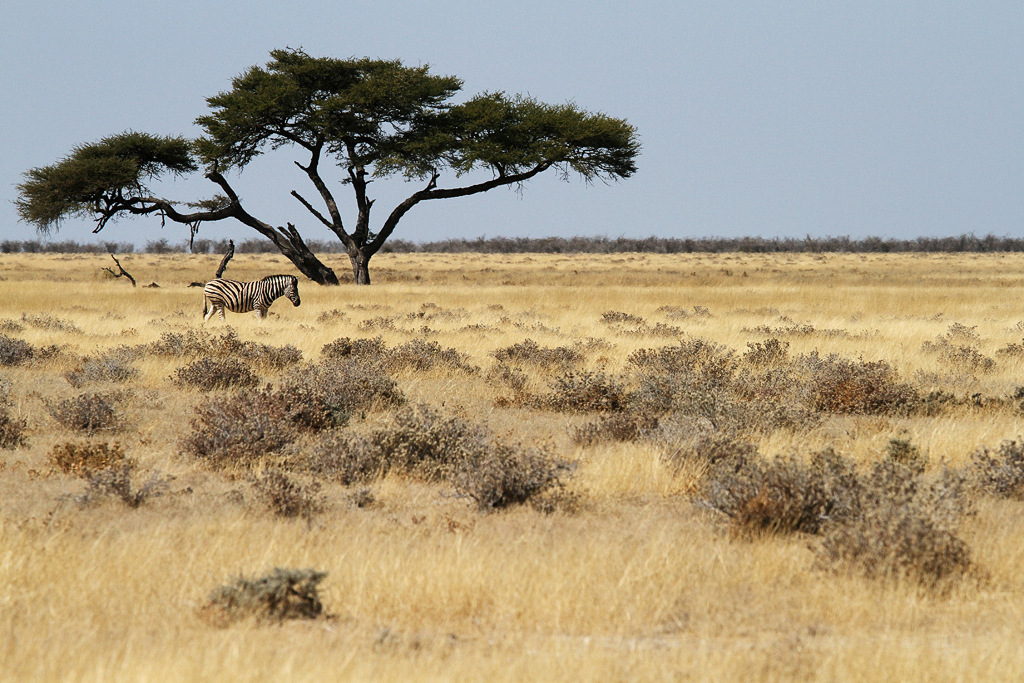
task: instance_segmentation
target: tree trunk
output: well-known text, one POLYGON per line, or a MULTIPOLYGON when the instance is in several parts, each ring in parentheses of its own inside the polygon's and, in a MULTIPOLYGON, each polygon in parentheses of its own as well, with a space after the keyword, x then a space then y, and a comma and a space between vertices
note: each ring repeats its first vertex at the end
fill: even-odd
POLYGON ((340 285, 339 281, 333 270, 324 264, 313 254, 307 250, 299 250, 292 248, 287 250, 281 249, 282 254, 290 260, 303 275, 320 285, 340 285))
POLYGON ((360 285, 370 285, 371 283, 368 268, 368 263, 371 257, 359 252, 355 255, 350 254, 350 259, 352 266, 355 284, 360 285))

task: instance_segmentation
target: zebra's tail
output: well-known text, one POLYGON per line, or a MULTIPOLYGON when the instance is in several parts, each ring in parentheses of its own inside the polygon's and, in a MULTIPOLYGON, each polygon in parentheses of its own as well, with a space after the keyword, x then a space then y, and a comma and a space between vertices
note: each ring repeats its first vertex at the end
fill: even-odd
POLYGON ((204 293, 203 304, 203 318, 205 319, 207 312, 207 298, 204 293))

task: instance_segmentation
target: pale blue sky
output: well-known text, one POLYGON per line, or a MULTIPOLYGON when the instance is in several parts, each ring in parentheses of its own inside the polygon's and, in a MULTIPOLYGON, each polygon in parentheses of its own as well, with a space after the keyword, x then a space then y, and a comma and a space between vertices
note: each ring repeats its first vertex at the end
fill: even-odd
MULTIPOLYGON (((912 237, 968 234, 1024 235, 1024 2, 919 1, 637 2, 326 2, 319 0, 259 7, 247 2, 108 0, 81 2, 38 0, 0 9, 0 137, 0 239, 32 239, 31 228, 16 222, 14 186, 27 168, 53 163, 75 145, 128 129, 195 136, 194 119, 206 111, 205 98, 230 87, 230 79, 251 65, 266 63, 271 48, 300 46, 313 55, 397 58, 464 78, 466 95, 488 90, 528 93, 546 102, 573 101, 581 107, 630 120, 640 131, 643 148, 635 177, 611 185, 562 182, 550 173, 530 181, 522 195, 502 188, 479 196, 419 205, 406 216, 393 237, 418 241, 477 236, 836 236, 912 237)), ((288 193, 312 194, 291 162, 302 157, 281 149, 231 180, 251 213, 277 225, 293 221, 308 239, 333 238, 288 193)), ((177 243, 187 238, 187 228, 146 217, 112 224, 95 238, 87 222, 67 222, 55 239, 145 242, 163 237, 177 243)), ((398 180, 377 183, 376 225, 397 200, 417 189, 398 180)), ((160 188, 168 198, 193 198, 213 188, 199 177, 160 188)), ((257 235, 242 225, 204 224, 200 237, 245 239, 257 235)))

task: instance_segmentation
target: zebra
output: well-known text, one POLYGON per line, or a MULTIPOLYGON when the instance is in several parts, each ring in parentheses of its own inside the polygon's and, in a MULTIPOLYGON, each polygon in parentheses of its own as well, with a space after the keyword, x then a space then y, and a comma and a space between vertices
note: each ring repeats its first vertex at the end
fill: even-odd
POLYGON ((298 283, 297 277, 290 275, 272 275, 255 282, 240 282, 224 279, 216 279, 207 283, 204 288, 204 324, 217 310, 220 320, 225 320, 225 310, 237 313, 254 311, 259 319, 264 319, 273 301, 282 296, 286 296, 296 307, 300 305, 300 299, 297 287, 298 283), (207 301, 211 305, 207 313, 207 301))

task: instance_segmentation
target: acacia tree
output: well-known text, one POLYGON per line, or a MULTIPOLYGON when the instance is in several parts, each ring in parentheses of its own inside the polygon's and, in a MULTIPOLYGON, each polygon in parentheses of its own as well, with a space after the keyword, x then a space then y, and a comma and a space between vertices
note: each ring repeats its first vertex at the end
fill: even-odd
POLYGON ((264 67, 255 66, 233 79, 231 90, 206 99, 211 112, 195 120, 204 133, 194 140, 129 131, 76 147, 56 164, 27 171, 16 202, 20 217, 45 235, 70 216, 95 219, 97 233, 118 217, 154 215, 190 226, 193 237, 202 222, 234 219, 266 236, 308 278, 321 284, 338 284, 337 275, 312 253, 292 223, 277 228, 251 215, 225 176, 230 170, 240 173, 263 153, 287 147, 298 151, 301 158, 294 163, 311 184, 315 195, 289 193, 317 220, 334 233, 346 247, 356 284, 370 284, 368 265, 408 211, 420 202, 472 195, 503 186, 518 185, 551 168, 567 180, 574 172, 588 182, 631 177, 640 146, 635 128, 622 119, 585 112, 573 104, 549 105, 525 96, 488 91, 457 104, 452 101, 463 85, 457 77, 431 75, 427 66, 409 68, 396 60, 314 58, 299 49, 272 50, 272 60, 264 67), (204 201, 181 203, 153 195, 147 184, 156 179, 202 171, 220 190, 204 201), (399 177, 418 187, 389 212, 374 232, 370 219, 374 201, 367 192, 370 180, 399 177), (351 190, 355 205, 355 220, 347 226, 323 168, 351 190), (458 185, 471 171, 489 171, 489 177, 458 185))

